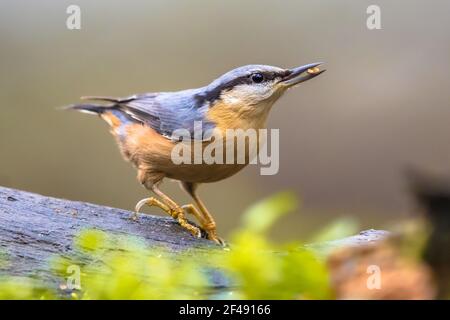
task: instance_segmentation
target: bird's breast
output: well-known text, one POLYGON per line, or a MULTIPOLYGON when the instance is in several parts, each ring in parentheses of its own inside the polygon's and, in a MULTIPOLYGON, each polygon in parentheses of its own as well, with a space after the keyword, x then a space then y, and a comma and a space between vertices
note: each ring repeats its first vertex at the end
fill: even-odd
POLYGON ((212 106, 209 109, 206 113, 207 120, 215 124, 218 129, 223 132, 228 129, 240 129, 244 130, 253 129, 258 130, 266 127, 267 118, 271 105, 259 105, 255 106, 240 102, 222 101, 223 100, 217 102, 212 106))
POLYGON ((161 135, 151 128, 137 123, 126 127, 125 139, 118 140, 120 147, 125 158, 133 163, 137 168, 151 172, 162 172, 166 177, 178 180, 192 182, 212 182, 224 179, 233 175, 245 167, 255 156, 258 146, 258 136, 245 137, 241 144, 235 136, 216 136, 212 139, 207 141, 176 142, 161 135))

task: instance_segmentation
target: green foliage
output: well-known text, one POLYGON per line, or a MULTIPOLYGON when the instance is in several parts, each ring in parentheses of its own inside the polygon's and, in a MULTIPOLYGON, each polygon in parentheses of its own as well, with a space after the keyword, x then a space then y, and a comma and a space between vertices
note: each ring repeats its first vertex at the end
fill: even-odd
POLYGON ((53 270, 63 277, 68 277, 67 271, 70 266, 79 266, 81 270, 81 289, 80 294, 72 297, 83 299, 195 299, 201 297, 207 285, 207 279, 200 267, 190 259, 181 255, 170 254, 162 248, 148 248, 142 240, 129 236, 112 235, 96 230, 83 230, 76 239, 75 243, 80 255, 77 259, 70 259, 58 257, 52 261, 53 270))
POLYGON ((277 219, 296 208, 297 204, 295 197, 289 193, 280 193, 251 207, 244 215, 242 228, 234 233, 231 238, 231 248, 222 252, 198 253, 195 259, 182 253, 174 254, 163 248, 150 247, 138 238, 124 235, 110 234, 97 230, 83 230, 74 240, 76 252, 70 257, 54 257, 49 264, 55 274, 61 277, 60 293, 44 291, 39 284, 29 279, 6 278, 0 281, 0 298, 21 299, 34 299, 53 298, 57 295, 74 299, 190 299, 225 298, 210 291, 210 276, 206 271, 211 267, 217 269, 237 284, 237 289, 231 293, 231 297, 243 299, 318 299, 330 297, 329 280, 326 268, 312 252, 302 249, 300 243, 285 245, 275 245, 268 240, 266 233, 277 219), (81 288, 73 289, 78 280, 81 288))
POLYGON ((346 217, 348 218, 341 218, 326 226, 316 234, 310 241, 313 243, 317 243, 335 240, 340 239, 353 235, 357 232, 358 228, 358 223, 354 219, 346 217))
POLYGON ((286 299, 313 298, 317 299, 330 297, 329 282, 327 271, 322 263, 309 251, 303 250, 300 243, 293 243, 289 245, 276 245, 269 242, 266 233, 276 220, 297 208, 297 200, 293 194, 284 192, 260 202, 248 209, 243 216, 244 224, 243 228, 232 235, 232 250, 227 254, 220 256, 218 265, 223 266, 226 271, 239 285, 238 296, 245 299, 286 299))
POLYGON ((54 299, 54 294, 49 290, 44 287, 38 282, 30 278, 16 277, 0 277, 0 300, 11 299, 20 300, 43 299, 54 299))
POLYGON ((96 251, 100 248, 104 247, 105 243, 107 239, 107 235, 104 232, 95 230, 91 230, 87 229, 89 230, 84 230, 80 232, 79 236, 75 239, 75 246, 83 250, 95 252, 96 251))
POLYGON ((238 296, 244 299, 295 299, 304 298, 313 299, 330 298, 328 273, 324 265, 309 251, 301 249, 299 244, 294 244, 289 247, 270 244, 262 235, 248 231, 240 231, 233 238, 233 250, 219 258, 220 264, 226 271, 239 285, 238 296))
POLYGON ((250 207, 243 215, 243 229, 247 231, 258 232, 266 232, 274 223, 277 220, 281 217, 291 212, 297 208, 297 200, 294 194, 290 192, 281 192, 250 207))

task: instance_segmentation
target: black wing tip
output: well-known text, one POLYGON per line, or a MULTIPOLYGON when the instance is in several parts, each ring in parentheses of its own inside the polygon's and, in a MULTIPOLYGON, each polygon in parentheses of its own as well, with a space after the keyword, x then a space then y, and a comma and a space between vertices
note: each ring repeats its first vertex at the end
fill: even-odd
POLYGON ((63 110, 74 110, 86 113, 95 114, 101 114, 105 112, 105 110, 110 108, 113 106, 109 106, 94 104, 71 104, 73 105, 64 106, 58 109, 63 110))
POLYGON ((129 97, 124 98, 120 98, 104 96, 83 96, 79 99, 83 100, 102 101, 111 102, 117 104, 126 103, 136 99, 136 96, 134 95, 129 97))

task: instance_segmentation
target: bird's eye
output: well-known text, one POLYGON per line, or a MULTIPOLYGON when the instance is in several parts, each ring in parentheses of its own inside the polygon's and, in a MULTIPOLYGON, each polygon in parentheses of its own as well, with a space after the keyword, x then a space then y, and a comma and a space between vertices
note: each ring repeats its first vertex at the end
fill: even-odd
POLYGON ((260 83, 264 80, 264 76, 260 73, 256 73, 252 74, 251 78, 254 83, 260 83))

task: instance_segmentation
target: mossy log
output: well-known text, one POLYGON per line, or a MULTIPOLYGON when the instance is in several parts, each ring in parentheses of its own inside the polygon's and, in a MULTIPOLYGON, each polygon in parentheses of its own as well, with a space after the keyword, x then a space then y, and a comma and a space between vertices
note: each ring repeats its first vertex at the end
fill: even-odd
MULTIPOLYGON (((149 246, 159 247, 163 246, 174 252, 183 252, 188 255, 201 255, 213 250, 220 254, 223 248, 208 240, 194 237, 182 229, 172 218, 142 214, 137 221, 131 220, 132 212, 124 210, 82 202, 54 198, 4 187, 0 187, 0 250, 6 253, 9 261, 4 272, 9 275, 18 276, 30 276, 46 283, 57 285, 60 280, 49 270, 48 263, 49 258, 53 256, 70 256, 77 253, 73 245, 74 236, 81 230, 87 228, 92 228, 112 233, 137 236, 142 238, 149 246)), ((319 249, 334 247, 365 246, 385 239, 388 235, 387 231, 368 230, 352 237, 322 244, 314 244, 309 247, 319 249)), ((212 289, 226 289, 230 283, 218 272, 213 274, 212 289)))

